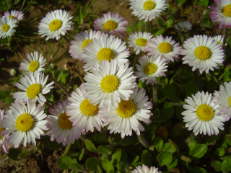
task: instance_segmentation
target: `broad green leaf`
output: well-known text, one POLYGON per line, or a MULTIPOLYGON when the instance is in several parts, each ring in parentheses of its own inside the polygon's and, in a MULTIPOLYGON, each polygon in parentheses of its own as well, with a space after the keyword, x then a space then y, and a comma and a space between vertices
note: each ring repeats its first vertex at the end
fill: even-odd
POLYGON ((94 144, 91 140, 87 139, 85 139, 84 142, 86 147, 88 151, 95 152, 97 151, 96 148, 94 144))
POLYGON ((159 160, 160 166, 166 166, 170 165, 173 159, 172 153, 166 152, 162 152, 158 154, 157 157, 158 162, 159 160))
POLYGON ((97 159, 93 157, 89 158, 88 158, 85 163, 86 167, 88 170, 97 171, 99 164, 99 163, 98 159, 97 159))
POLYGON ((222 163, 221 162, 221 167, 222 171, 227 172, 231 172, 231 156, 226 156, 228 157, 224 157, 222 163))

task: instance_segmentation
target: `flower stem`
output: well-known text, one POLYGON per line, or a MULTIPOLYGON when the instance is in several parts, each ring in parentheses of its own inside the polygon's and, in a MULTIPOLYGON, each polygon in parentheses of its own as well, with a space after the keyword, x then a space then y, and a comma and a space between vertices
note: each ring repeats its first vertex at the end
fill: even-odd
POLYGON ((61 156, 63 156, 67 155, 70 149, 72 144, 68 144, 65 148, 65 149, 61 156))

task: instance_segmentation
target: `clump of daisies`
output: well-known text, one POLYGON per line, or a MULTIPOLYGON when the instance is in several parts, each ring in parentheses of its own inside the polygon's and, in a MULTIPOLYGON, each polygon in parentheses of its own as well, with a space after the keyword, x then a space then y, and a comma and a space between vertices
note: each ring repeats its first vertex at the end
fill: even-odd
POLYGON ((59 40, 60 38, 66 34, 66 32, 70 30, 72 25, 72 17, 67 11, 63 10, 53 10, 55 11, 48 12, 44 18, 43 18, 39 24, 38 28, 39 30, 39 35, 42 35, 40 36, 45 37, 46 40, 53 39, 59 40))
POLYGON ((214 0, 214 4, 211 8, 211 12, 210 14, 212 21, 219 24, 220 28, 230 28, 231 26, 231 1, 227 0, 214 0))

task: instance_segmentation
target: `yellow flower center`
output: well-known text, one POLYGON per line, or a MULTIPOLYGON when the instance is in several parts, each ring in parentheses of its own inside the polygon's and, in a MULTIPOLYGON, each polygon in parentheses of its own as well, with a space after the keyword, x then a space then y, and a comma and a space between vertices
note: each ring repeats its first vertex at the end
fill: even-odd
POLYGON ((167 53, 172 52, 173 48, 171 44, 167 42, 163 42, 159 44, 157 48, 158 48, 158 50, 162 53, 167 53))
POLYGON ((31 61, 29 65, 28 64, 28 69, 30 72, 34 72, 38 69, 40 64, 39 63, 38 61, 31 61))
POLYGON ((65 130, 71 129, 72 127, 72 123, 69 119, 69 116, 64 112, 65 113, 61 113, 58 117, 58 123, 59 127, 65 130))
POLYGON ((135 44, 139 46, 143 47, 147 45, 147 39, 141 38, 139 38, 135 40, 135 44))
POLYGON ((201 105, 197 107, 196 113, 199 119, 203 121, 208 121, 212 119, 213 119, 215 113, 214 112, 213 108, 210 106, 206 104, 201 104, 201 105))
POLYGON ((49 30, 52 32, 59 30, 62 26, 63 22, 62 21, 58 19, 56 19, 52 20, 49 24, 49 30))
POLYGON ((114 75, 106 75, 101 81, 100 85, 102 90, 104 91, 102 92, 108 93, 115 92, 113 91, 117 90, 120 84, 120 80, 114 75))
POLYGON ((1 26, 1 30, 4 32, 8 32, 10 28, 10 25, 6 24, 4 24, 1 26))
POLYGON ((103 29, 107 31, 111 31, 116 29, 118 25, 118 23, 117 22, 112 20, 109 20, 103 24, 103 29))
POLYGON ((224 6, 222 10, 223 15, 227 17, 231 17, 231 4, 227 4, 229 5, 224 6))
POLYGON ((80 110, 83 115, 88 116, 94 116, 98 113, 99 107, 98 109, 98 105, 91 104, 89 100, 88 99, 84 99, 81 103, 80 106, 80 110))
POLYGON ((123 118, 128 118, 132 116, 137 110, 137 107, 133 100, 124 100, 120 101, 120 102, 116 110, 118 115, 123 118))
POLYGON ((27 97, 30 99, 33 99, 41 92, 42 86, 41 84, 35 83, 36 84, 31 84, 26 90, 27 97))
POLYGON ((34 125, 35 121, 32 116, 33 115, 26 113, 22 113, 24 114, 19 115, 16 120, 16 129, 19 131, 26 132, 32 129, 34 125))
POLYGON ((111 49, 109 48, 102 48, 98 51, 97 56, 97 60, 102 61, 108 61, 112 60, 115 56, 115 52, 111 49))
POLYGON ((158 69, 158 66, 157 65, 152 63, 148 63, 148 64, 144 66, 144 73, 147 75, 151 75, 155 73, 158 69))
POLYGON ((89 44, 93 42, 93 40, 91 39, 84 39, 86 40, 82 41, 81 47, 82 49, 86 48, 89 44))
POLYGON ((200 46, 195 49, 194 54, 196 57, 197 58, 201 60, 206 60, 211 58, 212 54, 211 50, 207 47, 205 46, 200 46))
POLYGON ((143 5, 143 9, 148 11, 152 10, 156 7, 156 3, 154 1, 148 0, 146 1, 145 1, 143 5))
POLYGON ((231 96, 229 96, 228 99, 228 104, 230 108, 231 106, 231 96))
POLYGON ((10 15, 9 18, 12 19, 16 19, 16 17, 12 15, 10 15))
POLYGON ((5 129, 0 127, 0 135, 5 129))

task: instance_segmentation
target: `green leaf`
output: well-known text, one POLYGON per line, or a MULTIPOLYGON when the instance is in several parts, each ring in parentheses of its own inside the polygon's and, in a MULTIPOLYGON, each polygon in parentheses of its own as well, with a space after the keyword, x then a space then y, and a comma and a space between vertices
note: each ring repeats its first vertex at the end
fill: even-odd
POLYGON ((60 83, 66 84, 68 76, 69 76, 69 73, 65 71, 61 71, 58 75, 57 80, 58 82, 62 82, 60 83))
POLYGON ((85 139, 84 142, 87 149, 89 151, 93 152, 97 152, 96 148, 94 144, 91 140, 87 139, 85 139))
POLYGON ((68 156, 63 156, 58 160, 58 164, 60 168, 65 169, 76 169, 74 170, 82 169, 82 167, 77 161, 77 160, 68 156))
POLYGON ((221 171, 221 162, 217 160, 216 161, 212 161, 211 164, 211 165, 217 172, 221 171))
POLYGON ((112 156, 112 163, 117 162, 117 163, 120 162, 121 157, 122 153, 121 149, 118 149, 112 156))
POLYGON ((96 158, 92 157, 90 158, 88 158, 85 163, 86 167, 88 170, 97 171, 99 163, 99 162, 96 158))
POLYGON ((162 152, 158 154, 157 158, 158 162, 159 160, 160 166, 167 166, 171 164, 173 158, 172 153, 166 152, 162 152))
POLYGON ((114 168, 112 162, 110 162, 107 158, 103 158, 105 159, 102 159, 101 163, 104 170, 108 173, 113 173, 114 172, 114 168))
POLYGON ((185 0, 176 0, 177 4, 180 6, 181 6, 187 1, 185 0))
POLYGON ((226 172, 230 172, 231 170, 231 156, 226 156, 228 157, 224 157, 222 163, 221 162, 221 167, 222 171, 226 172))
POLYGON ((171 141, 169 142, 164 144, 164 146, 162 150, 162 151, 167 152, 173 153, 176 152, 176 148, 175 144, 171 141))
POLYGON ((205 7, 207 7, 209 3, 209 0, 199 0, 198 3, 198 5, 205 7))
POLYGON ((208 148, 207 144, 200 144, 196 142, 197 141, 192 138, 189 138, 187 141, 189 149, 189 155, 190 155, 196 158, 202 158, 207 152, 208 148))
POLYGON ((152 162, 152 158, 153 160, 151 152, 147 150, 145 150, 142 152, 141 159, 142 163, 147 164, 145 165, 150 165, 152 162))

